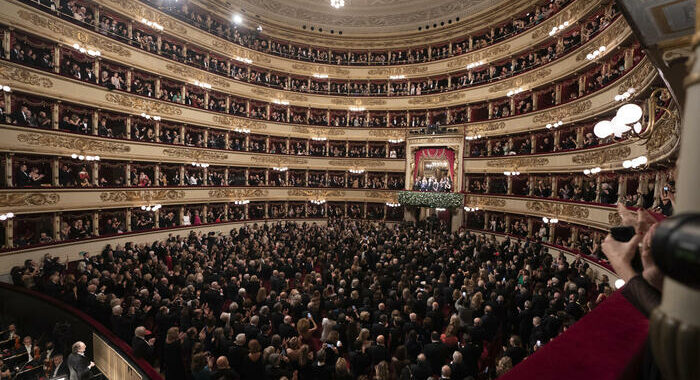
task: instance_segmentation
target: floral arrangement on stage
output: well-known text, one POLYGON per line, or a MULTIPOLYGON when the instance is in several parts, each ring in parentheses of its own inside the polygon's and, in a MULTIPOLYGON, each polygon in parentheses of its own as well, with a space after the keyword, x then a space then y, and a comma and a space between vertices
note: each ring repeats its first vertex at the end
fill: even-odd
POLYGON ((431 192, 402 191, 398 193, 398 202, 404 206, 410 206, 436 208, 456 208, 463 207, 464 203, 464 199, 463 194, 457 193, 431 192))

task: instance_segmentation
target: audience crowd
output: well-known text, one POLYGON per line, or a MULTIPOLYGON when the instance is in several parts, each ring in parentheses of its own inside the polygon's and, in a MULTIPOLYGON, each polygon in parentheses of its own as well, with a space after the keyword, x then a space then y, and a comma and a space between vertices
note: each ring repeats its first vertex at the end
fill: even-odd
POLYGON ((184 379, 424 379, 436 375, 446 379, 493 378, 502 374, 562 332, 612 292, 606 278, 596 279, 590 266, 580 258, 570 262, 562 255, 551 256, 542 244, 508 239, 500 243, 492 237, 462 231, 450 234, 438 220, 395 226, 333 218, 327 225, 283 223, 246 226, 226 234, 189 234, 147 244, 108 245, 99 256, 83 255, 82 259, 67 265, 48 255, 40 265, 29 261, 11 271, 14 284, 35 289, 84 310, 132 345, 135 354, 158 366, 167 380, 184 379))

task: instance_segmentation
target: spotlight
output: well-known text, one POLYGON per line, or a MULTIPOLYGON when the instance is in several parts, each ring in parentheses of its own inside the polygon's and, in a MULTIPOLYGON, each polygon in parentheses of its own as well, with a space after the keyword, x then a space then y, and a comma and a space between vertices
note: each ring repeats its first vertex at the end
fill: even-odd
POLYGON ((241 15, 239 14, 235 14, 233 17, 233 22, 238 25, 242 23, 243 21, 243 19, 241 15))

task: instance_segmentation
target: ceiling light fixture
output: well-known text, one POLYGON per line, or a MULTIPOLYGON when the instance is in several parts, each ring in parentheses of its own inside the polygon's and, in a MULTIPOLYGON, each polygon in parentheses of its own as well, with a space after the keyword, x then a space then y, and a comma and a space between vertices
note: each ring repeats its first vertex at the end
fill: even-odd
POLYGON ((238 61, 243 62, 247 64, 252 64, 252 59, 248 58, 246 58, 238 56, 234 56, 234 59, 238 61))
POLYGON ((600 46, 600 47, 591 53, 587 54, 586 58, 588 59, 586 60, 593 60, 603 55, 603 54, 606 50, 606 46, 600 46))
POLYGON ((361 112, 365 111, 365 107, 359 106, 350 106, 349 109, 349 111, 354 112, 361 112))
POLYGON ((236 24, 241 24, 243 21, 243 19, 241 15, 240 14, 236 14, 234 15, 233 16, 233 22, 236 24))
POLYGON ((398 80, 405 79, 405 75, 390 75, 389 78, 391 80, 398 80))
POLYGON ((0 85, 0 90, 2 90, 4 92, 9 92, 7 93, 11 92, 11 87, 6 85, 0 85))
POLYGON ((548 123, 545 127, 548 129, 557 128, 562 125, 563 125, 563 121, 559 120, 561 121, 559 121, 552 123, 548 123))
POLYGON ((333 8, 338 9, 344 7, 345 3, 345 1, 343 0, 330 0, 330 4, 333 8))
POLYGON ((622 94, 618 95, 617 94, 614 98, 615 101, 623 101, 629 99, 632 95, 636 91, 635 88, 630 88, 622 94))
POLYGON ((479 211, 479 208, 477 207, 464 207, 464 210, 468 212, 472 212, 479 211))
POLYGON ((386 204, 387 206, 392 208, 399 207, 402 205, 399 203, 390 202, 386 202, 386 204))
POLYGON ((313 77, 321 79, 326 79, 330 76, 327 74, 315 73, 314 72, 313 77))
POLYGON ((250 203, 250 201, 248 200, 238 200, 234 201, 234 204, 237 205, 245 205, 250 203))

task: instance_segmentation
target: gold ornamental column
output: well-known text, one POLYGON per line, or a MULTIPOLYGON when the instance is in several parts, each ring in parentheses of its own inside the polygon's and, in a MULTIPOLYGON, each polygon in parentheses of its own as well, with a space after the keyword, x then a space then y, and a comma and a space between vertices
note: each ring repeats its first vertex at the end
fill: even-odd
MULTIPOLYGON (((661 305, 651 313, 649 334, 653 353, 664 379, 690 380, 700 378, 700 316, 700 290, 693 288, 666 276, 663 285, 661 305)), ((695 56, 688 60, 694 64, 685 80, 686 92, 684 115, 680 138, 682 143, 677 164, 678 171, 675 213, 700 213, 700 200, 697 190, 700 186, 700 178, 697 174, 697 167, 700 162, 700 150, 696 147, 700 140, 700 128, 696 127, 700 119, 700 110, 696 105, 700 103, 700 7, 696 6, 696 29, 692 44, 695 56)))

